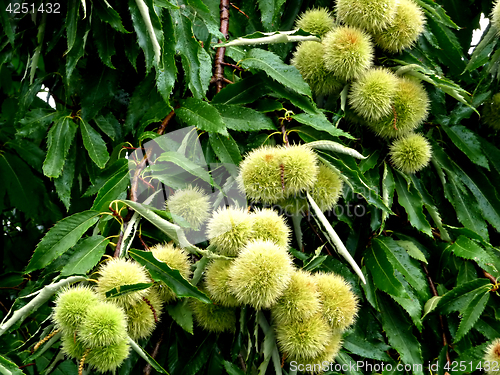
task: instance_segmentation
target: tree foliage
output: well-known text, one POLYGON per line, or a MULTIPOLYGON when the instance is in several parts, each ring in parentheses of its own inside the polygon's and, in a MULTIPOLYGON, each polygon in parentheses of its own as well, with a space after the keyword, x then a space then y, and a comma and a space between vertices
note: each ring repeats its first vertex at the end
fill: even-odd
MULTIPOLYGON (((95 272, 106 256, 129 256, 147 268, 154 281, 167 284, 180 299, 168 306, 152 338, 132 343, 132 353, 117 372, 124 375, 140 373, 147 363, 158 373, 185 374, 294 373, 279 352, 270 314, 265 310, 239 308, 235 333, 208 333, 195 323, 190 301, 211 302, 198 287, 209 258, 217 258, 205 238, 196 242, 188 225, 163 207, 166 195, 182 187, 186 180, 200 181, 222 199, 236 186, 237 167, 249 152, 262 145, 308 143, 324 163, 344 176, 343 196, 332 212, 286 218, 293 232, 290 250, 296 267, 315 272, 333 272, 346 278, 359 301, 357 322, 343 334, 343 346, 335 362, 345 366, 330 373, 372 373, 366 365, 390 364, 394 374, 398 363, 409 373, 480 373, 486 346, 500 335, 500 303, 498 293, 500 270, 500 157, 499 112, 494 97, 499 91, 499 64, 498 31, 490 25, 484 31, 479 44, 470 52, 473 31, 479 28, 480 14, 490 15, 492 0, 415 0, 425 13, 426 25, 415 46, 396 54, 376 50, 376 61, 398 75, 416 78, 423 83, 430 99, 429 118, 417 129, 432 146, 431 165, 414 174, 399 171, 390 156, 390 143, 351 119, 346 84, 334 95, 313 95, 309 85, 290 61, 297 42, 319 37, 303 30, 293 31, 298 14, 313 7, 333 7, 333 2, 301 0, 216 1, 184 0, 131 0, 113 3, 106 0, 20 3, 0 0, 0 19, 3 31, 0 35, 0 209, 2 221, 0 295, 0 372, 16 374, 78 373, 78 363, 61 355, 59 335, 48 337, 53 328, 50 317, 57 291, 70 283, 96 278, 95 272), (194 264, 190 281, 143 250, 169 240, 187 249, 194 264), (221 50, 226 31, 231 44, 221 50), (360 360, 365 368, 348 366, 360 360), (32 347, 46 337, 36 352, 32 347)), ((135 284, 128 290, 113 290, 118 295, 148 288, 151 284, 135 284)))

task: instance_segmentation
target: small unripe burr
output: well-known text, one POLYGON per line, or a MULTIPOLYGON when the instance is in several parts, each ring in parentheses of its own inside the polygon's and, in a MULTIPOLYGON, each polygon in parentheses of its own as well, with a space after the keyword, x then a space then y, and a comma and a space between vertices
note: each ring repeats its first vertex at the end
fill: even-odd
POLYGON ((321 315, 316 314, 305 320, 292 320, 288 322, 282 322, 275 325, 276 337, 279 347, 289 361, 301 361, 316 357, 325 350, 329 342, 330 336, 330 328, 321 315))
POLYGON ((314 278, 308 272, 301 270, 297 270, 292 273, 290 282, 281 296, 271 310, 273 318, 278 324, 305 320, 313 315, 317 314, 320 308, 319 294, 317 290, 317 286, 314 278))
MULTIPOLYGON (((107 292, 115 288, 125 285, 130 285, 140 283, 147 283, 151 282, 149 275, 144 267, 134 261, 128 261, 123 258, 115 258, 108 261, 101 266, 98 272, 100 275, 96 289, 98 293, 104 298, 107 292)), ((121 306, 129 305, 141 300, 148 292, 146 289, 144 289, 113 298, 113 302, 121 306)))
POLYGON ((345 330, 354 323, 358 309, 358 300, 343 277, 332 273, 316 273, 315 278, 318 286, 319 296, 322 306, 322 311, 321 313, 332 329, 341 331, 345 330))
POLYGON ((245 245, 252 237, 252 225, 250 216, 244 208, 234 207, 224 207, 217 210, 209 221, 207 227, 207 235, 211 244, 215 246, 218 253, 228 256, 234 256, 238 254, 245 245))
POLYGON ((347 26, 340 26, 327 33, 323 39, 324 51, 323 61, 326 69, 334 74, 336 78, 345 81, 356 79, 360 77, 364 72, 372 66, 373 57, 374 51, 370 36, 358 28, 347 26))
POLYGON ((430 102, 428 96, 422 84, 416 80, 403 77, 398 78, 396 92, 392 104, 392 113, 376 121, 369 121, 366 123, 378 136, 389 138, 394 138, 403 136, 411 132, 419 126, 427 118, 430 102))
POLYGON ((147 295, 143 299, 142 301, 139 301, 134 304, 125 307, 125 311, 127 318, 127 330, 129 335, 133 340, 137 340, 149 337, 155 328, 157 323, 159 320, 162 313, 162 299, 156 289, 150 288, 147 295))
POLYGON ((289 284, 293 270, 292 259, 286 250, 269 240, 264 241, 260 240, 253 240, 246 245, 234 261, 229 271, 229 284, 231 291, 239 302, 243 304, 248 304, 256 309, 269 308, 277 301, 289 284))
POLYGON ((250 214, 250 218, 252 225, 252 239, 269 240, 274 241, 279 247, 287 248, 288 246, 290 234, 290 230, 283 217, 281 216, 275 211, 271 209, 263 208, 265 209, 257 209, 252 213, 250 214))
POLYGON ((396 9, 396 14, 390 25, 384 30, 376 33, 374 38, 376 44, 384 50, 393 53, 397 53, 401 52, 406 48, 412 47, 424 29, 425 21, 425 17, 421 8, 412 0, 399 0, 399 3, 396 9))
POLYGON ((487 375, 500 375, 500 338, 497 338, 487 347, 485 353, 484 357, 483 370, 484 368, 487 375), (487 370, 486 368, 487 364, 489 365, 487 370))
POLYGON ((68 334, 72 335, 79 327, 89 307, 98 302, 99 299, 96 293, 89 287, 80 284, 80 285, 64 289, 58 294, 53 311, 52 318, 57 329, 61 330, 64 334, 68 334))
POLYGON ((398 0, 337 0, 336 5, 336 15, 339 20, 348 25, 357 27, 372 33, 381 31, 388 27, 394 20, 396 13, 398 0))
POLYGON ((369 121, 376 121, 392 113, 392 103, 397 90, 398 82, 397 77, 387 69, 383 68, 375 68, 367 71, 365 74, 352 84, 349 96, 349 104, 357 114, 369 121))
POLYGON ((176 216, 181 218, 189 223, 194 230, 199 230, 201 226, 210 217, 211 206, 209 198, 199 187, 189 185, 187 188, 179 190, 169 197, 166 203, 166 207, 174 217, 174 221, 176 216))
POLYGON ((98 302, 89 307, 81 323, 77 334, 78 338, 86 348, 91 348, 112 345, 124 340, 127 336, 127 325, 126 316, 123 309, 110 302, 98 302))
POLYGON ((208 304, 193 298, 190 301, 190 305, 192 309, 194 317, 199 326, 208 331, 215 332, 235 331, 236 327, 236 309, 212 303, 208 304))
POLYGON ((335 21, 333 17, 329 11, 325 8, 319 8, 315 9, 310 9, 301 14, 296 22, 296 27, 308 32, 322 36, 334 27, 335 21))
POLYGON ((205 285, 210 294, 211 299, 217 304, 228 307, 235 307, 240 305, 232 293, 229 286, 229 271, 232 264, 232 260, 217 259, 219 260, 213 260, 207 267, 205 271, 205 285))
POLYGON ((291 60, 291 64, 297 68, 306 82, 308 83, 313 93, 317 95, 326 95, 338 93, 341 91, 345 83, 338 79, 329 71, 325 67, 323 59, 324 51, 324 46, 322 43, 313 41, 307 41, 299 44, 291 60))
POLYGON ((285 192, 285 197, 297 194, 301 192, 308 191, 313 187, 316 182, 319 169, 317 156, 311 148, 303 145, 292 145, 288 147, 283 147, 281 162, 282 168, 282 180, 285 192))
POLYGON ((130 346, 127 338, 114 344, 92 349, 87 354, 86 361, 89 365, 100 373, 113 372, 122 365, 122 364, 129 355, 130 351, 130 346))
MULTIPOLYGON (((184 279, 188 280, 191 274, 191 263, 187 253, 183 250, 172 243, 168 243, 166 244, 157 244, 150 248, 151 251, 156 259, 168 265, 172 269, 178 270, 184 279)), ((157 292, 158 291, 161 298, 165 303, 169 303, 173 301, 177 298, 173 290, 161 281, 156 287, 157 292)))
POLYGON ((414 173, 426 167, 430 162, 432 155, 432 150, 429 142, 421 134, 411 134, 405 137, 401 138, 394 141, 390 148, 391 161, 396 168, 406 173, 414 173))

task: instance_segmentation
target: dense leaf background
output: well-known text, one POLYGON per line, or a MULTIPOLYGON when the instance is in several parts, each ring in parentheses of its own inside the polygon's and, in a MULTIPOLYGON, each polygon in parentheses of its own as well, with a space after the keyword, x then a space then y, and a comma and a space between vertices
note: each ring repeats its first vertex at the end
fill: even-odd
MULTIPOLYGON (((130 154, 161 134, 196 126, 205 163, 238 164, 247 152, 263 144, 282 144, 281 124, 286 126, 291 143, 331 140, 354 149, 368 158, 362 160, 330 150, 320 153, 348 179, 337 212, 326 216, 368 280, 365 286, 329 243, 318 258, 314 252, 325 240, 315 221, 302 220, 305 253, 291 242, 297 266, 340 273, 350 282, 361 303, 357 323, 344 336, 344 346, 336 361, 341 365, 355 362, 424 365, 407 373, 477 373, 486 347, 491 340, 500 337, 500 301, 495 280, 500 276, 500 132, 482 123, 479 114, 498 89, 500 52, 496 31, 488 26, 473 54, 469 54, 473 31, 479 28, 480 15, 491 13, 492 0, 416 0, 425 10, 427 25, 415 48, 398 55, 377 54, 378 63, 397 69, 413 64, 409 69, 424 81, 431 100, 431 114, 420 130, 432 142, 433 164, 413 176, 394 170, 387 156, 388 143, 344 119, 341 97, 315 97, 296 69, 288 65, 295 43, 228 47, 225 52, 224 78, 232 82, 217 94, 212 78, 220 25, 219 0, 145 0, 150 16, 144 18, 137 1, 73 0, 59 3, 58 12, 13 13, 14 1, 0 0, 0 106, 0 213, 3 231, 0 241, 0 320, 26 305, 32 297, 24 297, 71 276, 90 275, 104 254, 112 255, 124 231, 117 217, 140 227, 139 235, 124 238, 123 248, 140 249, 162 241, 179 240, 167 214, 138 203, 137 194, 149 186, 129 173, 130 154), (55 99, 55 108, 48 105, 48 97, 55 99)), ((274 354, 275 340, 266 314, 243 309, 236 335, 207 333, 194 325, 188 307, 181 303, 169 308, 157 332, 141 345, 150 354, 161 337, 160 348, 152 367, 173 374, 198 374, 291 373, 274 354)), ((33 356, 29 349, 46 334, 53 302, 50 298, 0 336, 0 372, 7 368, 14 374, 42 374, 52 367, 54 374, 77 374, 77 364, 60 357, 57 340, 33 356)), ((229 40, 258 32, 293 30, 297 15, 308 8, 333 5, 331 1, 283 0, 240 0, 229 6, 229 40)), ((191 161, 168 151, 159 162, 171 163, 214 186, 220 181, 191 161)), ((159 278, 176 284, 178 294, 204 299, 203 295, 170 270, 157 270, 159 278)), ((140 374, 146 363, 135 351, 117 373, 140 374)), ((159 165, 146 176, 152 181, 176 183, 159 165)), ((139 250, 130 250, 133 257, 154 268, 139 250)), ((371 373, 367 369, 348 370, 347 374, 371 373)), ((34 9, 48 8, 46 4, 35 0, 34 9)))

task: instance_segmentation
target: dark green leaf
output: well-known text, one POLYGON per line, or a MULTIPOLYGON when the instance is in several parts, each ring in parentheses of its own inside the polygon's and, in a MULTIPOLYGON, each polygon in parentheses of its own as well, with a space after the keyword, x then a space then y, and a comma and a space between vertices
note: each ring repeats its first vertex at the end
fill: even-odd
POLYGON ((422 199, 416 190, 413 185, 409 185, 399 171, 395 175, 396 190, 398 195, 398 201, 405 209, 408 215, 408 218, 412 226, 431 237, 432 237, 432 229, 423 212, 422 207, 423 203, 422 199))
POLYGON ((317 130, 326 132, 333 136, 337 137, 341 136, 352 139, 354 138, 349 134, 340 129, 335 127, 332 123, 328 121, 325 115, 321 113, 301 113, 296 115, 290 116, 295 120, 300 123, 310 126, 317 130))
POLYGON ((89 210, 81 212, 65 218, 54 225, 42 239, 36 248, 32 257, 24 273, 29 273, 42 268, 46 266, 56 258, 64 253, 70 248, 75 245, 85 232, 93 225, 97 222, 98 218, 99 212, 89 210))
POLYGON ((79 8, 80 2, 77 0, 69 0, 68 5, 68 11, 66 17, 66 22, 65 20, 67 35, 67 49, 66 54, 69 53, 72 49, 77 37, 77 33, 79 12, 79 8))
POLYGON ((448 247, 455 255, 465 259, 473 260, 482 265, 492 262, 492 260, 489 255, 484 249, 475 242, 468 238, 462 235, 460 235, 457 240, 453 244, 448 247))
POLYGON ((245 104, 252 103, 263 96, 269 93, 269 90, 264 83, 265 77, 264 73, 259 73, 243 79, 233 84, 227 86, 214 96, 211 104, 245 104))
POLYGON ((87 40, 88 34, 90 30, 87 23, 87 26, 82 25, 78 28, 76 40, 71 50, 66 57, 66 75, 65 79, 69 80, 80 59, 84 56, 86 42, 87 40))
POLYGON ((486 158, 481 149, 480 143, 476 136, 472 131, 461 125, 457 125, 450 127, 443 125, 442 124, 442 128, 458 148, 466 154, 472 162, 489 170, 488 162, 486 158))
POLYGON ((280 83, 302 95, 311 96, 311 92, 309 86, 305 82, 297 69, 293 66, 285 64, 278 56, 271 52, 258 48, 254 48, 249 51, 245 57, 240 63, 246 69, 253 69, 262 70, 272 78, 280 83))
POLYGON ((109 240, 99 235, 94 235, 83 240, 75 246, 75 250, 68 260, 66 264, 61 271, 61 276, 67 276, 80 274, 84 275, 93 268, 94 268, 102 257, 109 242, 109 240))
POLYGON ((67 211, 69 211, 71 199, 71 192, 75 176, 76 152, 76 148, 74 144, 70 149, 69 153, 65 161, 61 176, 54 179, 54 184, 57 193, 60 199, 65 206, 67 211))
MULTIPOLYGON (((0 372, 2 372, 2 374, 9 375, 26 375, 23 371, 18 368, 20 367, 3 356, 0 355, 0 372)), ((2 13, 6 13, 4 10, 2 13)))
POLYGON ((382 249, 373 246, 368 249, 365 258, 365 263, 371 274, 374 282, 377 288, 383 291, 396 296, 404 296, 405 292, 403 286, 395 275, 395 271, 393 267, 382 249))
POLYGON ((238 105, 216 104, 214 106, 219 112, 222 117, 222 119, 228 129, 239 131, 248 131, 269 130, 276 129, 271 119, 265 115, 252 109, 238 105))
POLYGON ((148 363, 150 364, 153 369, 162 374, 166 374, 168 375, 168 372, 160 366, 154 358, 150 356, 148 352, 146 351, 136 343, 133 340, 129 339, 132 349, 142 358, 148 363))
POLYGON ((109 159, 109 154, 107 150, 106 144, 103 140, 100 134, 87 123, 82 119, 81 122, 80 127, 84 145, 88 152, 90 157, 100 169, 104 168, 106 164, 109 159))
POLYGON ((92 29, 94 38, 99 56, 102 62, 110 68, 115 69, 110 58, 116 54, 115 45, 115 34, 113 30, 103 22, 98 21, 92 23, 92 29))
POLYGON ((282 6, 285 2, 285 0, 258 0, 257 2, 259 6, 261 13, 262 24, 266 31, 275 31, 279 26, 278 21, 280 17, 281 9, 282 6))
POLYGON ((460 341, 470 330, 478 320, 485 308, 489 298, 490 294, 489 290, 485 290, 482 294, 477 294, 470 302, 468 306, 464 309, 462 313, 462 318, 458 330, 455 335, 454 340, 456 342, 460 341))
POLYGON ((97 114, 99 110, 103 107, 114 97, 118 79, 119 79, 118 73, 104 66, 101 70, 96 72, 92 76, 84 85, 84 96, 81 101, 82 109, 82 119, 88 122, 97 114))
POLYGON ((211 303, 210 299, 204 294, 182 277, 179 271, 171 269, 167 264, 159 261, 155 258, 151 252, 141 251, 132 249, 128 252, 135 260, 147 268, 154 280, 158 282, 163 282, 172 289, 177 296, 182 297, 193 297, 205 303, 211 303))
POLYGON ((175 62, 175 40, 174 27, 170 15, 165 15, 163 18, 164 42, 162 49, 162 56, 161 67, 158 68, 156 72, 156 83, 158 90, 165 102, 169 102, 170 95, 174 87, 177 75, 177 68, 175 62))
POLYGON ((388 355, 384 352, 389 349, 389 346, 381 342, 377 343, 373 343, 368 341, 364 338, 359 337, 353 334, 350 334, 344 338, 343 347, 348 350, 352 353, 360 356, 364 358, 369 358, 381 361, 388 361, 389 359, 388 355))
POLYGON ((490 284, 489 280, 482 278, 484 279, 476 279, 472 281, 456 287, 444 294, 440 300, 437 307, 440 313, 445 314, 455 311, 462 311, 469 306, 471 300, 475 298, 478 295, 484 294, 484 290, 488 290, 490 284))
POLYGON ((183 300, 185 301, 180 301, 174 305, 170 304, 165 307, 168 313, 177 324, 184 329, 187 333, 193 334, 193 318, 192 311, 187 305, 187 300, 183 300))
POLYGON ((469 62, 466 67, 465 71, 471 71, 476 69, 487 63, 490 55, 496 45, 498 40, 497 35, 498 32, 495 27, 490 27, 486 35, 482 39, 480 43, 475 47, 472 55, 469 62))
POLYGON ((126 295, 134 292, 147 289, 154 285, 154 283, 138 283, 136 284, 128 284, 119 286, 110 290, 105 293, 107 299, 108 298, 114 298, 126 295))
POLYGON ((105 184, 99 189, 98 194, 93 204, 92 209, 99 212, 108 211, 108 209, 110 202, 118 198, 119 194, 125 191, 130 181, 129 171, 127 163, 119 162, 120 168, 113 173, 107 180, 105 184))
POLYGON ((68 117, 62 117, 54 123, 48 134, 48 145, 47 156, 43 165, 43 171, 46 176, 51 177, 58 177, 61 173, 69 150, 75 135, 77 127, 75 123, 68 117))
POLYGON ((188 98, 182 102, 182 106, 176 110, 176 113, 179 118, 188 125, 194 126, 202 130, 219 133, 226 136, 228 135, 224 122, 217 109, 208 103, 199 99, 193 98, 188 98))
POLYGON ((230 135, 226 138, 216 133, 209 133, 209 139, 210 145, 219 159, 223 163, 227 163, 231 164, 238 165, 242 160, 240 151, 237 144, 234 140, 230 135))

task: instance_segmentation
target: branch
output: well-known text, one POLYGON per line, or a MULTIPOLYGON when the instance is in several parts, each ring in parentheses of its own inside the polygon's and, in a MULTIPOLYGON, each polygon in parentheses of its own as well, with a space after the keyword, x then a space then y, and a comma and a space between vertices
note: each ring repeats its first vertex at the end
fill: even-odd
MULTIPOLYGON (((216 84, 216 92, 218 93, 222 90, 223 86, 224 79, 223 74, 224 72, 223 67, 225 51, 225 47, 219 47, 216 53, 215 64, 215 68, 213 80, 216 84)), ((229 20, 229 7, 230 5, 229 0, 221 0, 220 5, 221 12, 220 17, 220 31, 224 36, 227 41, 228 36, 229 20)))
MULTIPOLYGON (((449 353, 447 340, 444 327, 444 323, 442 315, 437 316, 439 317, 440 326, 442 333, 443 346, 447 347, 446 352, 446 356, 448 365, 451 364, 451 359, 449 353)), ((434 297, 435 296, 439 296, 438 292, 425 264, 422 264, 423 269, 427 277, 431 291, 434 297)))

